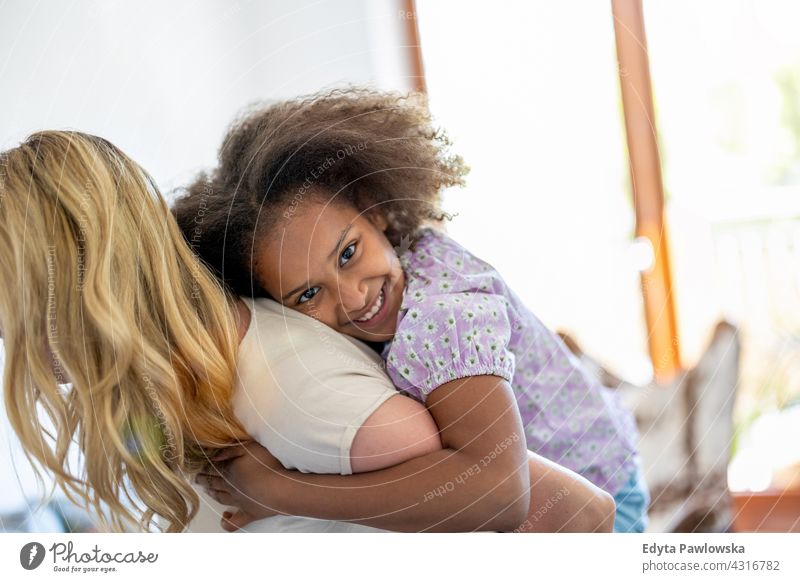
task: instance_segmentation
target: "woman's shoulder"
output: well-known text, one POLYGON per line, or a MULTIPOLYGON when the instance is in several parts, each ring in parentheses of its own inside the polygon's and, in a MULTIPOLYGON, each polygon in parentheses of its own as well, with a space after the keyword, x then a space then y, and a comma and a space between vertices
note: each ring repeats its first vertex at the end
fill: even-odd
POLYGON ((396 392, 385 372, 384 363, 373 350, 354 339, 335 332, 314 319, 284 307, 269 299, 245 300, 252 313, 251 324, 239 348, 237 388, 232 399, 234 411, 245 429, 280 460, 286 467, 318 473, 351 473, 349 450, 358 429, 373 411, 396 392))
POLYGON ((264 333, 270 339, 269 343, 276 347, 290 340, 303 341, 311 341, 314 337, 318 339, 323 335, 327 336, 329 332, 333 332, 327 326, 307 315, 288 308, 269 298, 241 298, 250 312, 250 321, 243 341, 255 335, 260 337, 259 341, 264 341, 264 333))
POLYGON ((277 319, 287 321, 296 322, 302 326, 306 327, 316 320, 310 317, 297 311, 288 308, 282 305, 278 302, 272 299, 264 297, 258 298, 241 298, 241 301, 245 303, 255 317, 257 321, 277 319))
POLYGON ((366 367, 371 370, 380 365, 382 361, 372 348, 353 338, 337 332, 310 316, 288 308, 269 298, 244 299, 250 313, 250 323, 241 344, 242 349, 255 344, 262 359, 277 360, 300 360, 314 362, 313 368, 318 369, 336 365, 361 371, 366 367))

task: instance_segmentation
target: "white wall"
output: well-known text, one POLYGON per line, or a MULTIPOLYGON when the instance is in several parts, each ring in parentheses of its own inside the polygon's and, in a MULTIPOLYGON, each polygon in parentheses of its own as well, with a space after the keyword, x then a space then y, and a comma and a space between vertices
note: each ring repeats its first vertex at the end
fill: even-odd
MULTIPOLYGON (((164 191, 182 185, 199 170, 212 164, 226 127, 238 110, 253 101, 288 97, 346 83, 370 84, 384 89, 410 89, 400 0, 307 0, 229 1, 197 0, 124 2, 117 0, 38 1, 8 0, 0 4, 0 149, 10 148, 36 129, 71 128, 98 134, 117 144, 153 175, 164 191)), ((33 477, 2 411, 0 423, 0 513, 21 505, 25 496, 37 495, 33 477)))
POLYGON ((78 0, 71 2, 10 0, 0 6, 0 147, 7 148, 36 129, 69 127, 99 134, 113 141, 149 170, 164 188, 173 187, 200 168, 213 162, 221 136, 235 112, 252 101, 291 96, 342 83, 371 83, 387 88, 407 88, 399 30, 402 25, 394 0, 294 1, 290 0, 250 1, 139 1, 135 2, 78 0))

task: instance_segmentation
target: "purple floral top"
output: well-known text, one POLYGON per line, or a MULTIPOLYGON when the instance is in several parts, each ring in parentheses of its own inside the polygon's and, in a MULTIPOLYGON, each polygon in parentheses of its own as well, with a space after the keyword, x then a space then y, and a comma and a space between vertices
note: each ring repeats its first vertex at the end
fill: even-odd
POLYGON ((398 389, 423 402, 434 389, 454 379, 478 375, 495 375, 506 379, 513 387, 525 429, 529 449, 580 474, 614 496, 635 472, 637 434, 631 414, 622 408, 614 393, 589 375, 556 335, 544 326, 524 305, 493 267, 474 256, 441 231, 427 228, 420 231, 414 248, 402 254, 400 259, 406 275, 406 286, 394 339, 384 347, 382 354, 390 377, 398 389))

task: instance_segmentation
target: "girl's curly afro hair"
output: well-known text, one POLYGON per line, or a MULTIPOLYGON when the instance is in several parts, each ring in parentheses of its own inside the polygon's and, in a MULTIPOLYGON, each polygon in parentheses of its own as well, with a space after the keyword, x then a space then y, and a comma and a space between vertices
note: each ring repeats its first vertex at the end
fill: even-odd
POLYGON ((462 184, 468 170, 460 157, 449 153, 450 142, 444 133, 433 126, 425 97, 419 94, 404 94, 353 88, 315 94, 252 109, 232 124, 220 150, 218 167, 209 174, 201 175, 174 204, 173 211, 188 243, 206 264, 238 295, 267 295, 251 275, 253 248, 260 237, 269 237, 279 219, 289 217, 305 200, 322 198, 338 203, 349 203, 362 212, 382 211, 389 225, 386 234, 392 245, 399 245, 402 236, 411 236, 428 220, 440 221, 451 218, 439 208, 443 188, 462 184))

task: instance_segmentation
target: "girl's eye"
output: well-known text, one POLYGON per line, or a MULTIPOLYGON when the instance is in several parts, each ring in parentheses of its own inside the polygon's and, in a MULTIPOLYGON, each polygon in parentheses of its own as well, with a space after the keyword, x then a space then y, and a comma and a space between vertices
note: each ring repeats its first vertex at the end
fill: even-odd
POLYGON ((344 266, 350 259, 354 255, 356 247, 356 243, 352 243, 343 251, 340 257, 340 266, 344 266))
POLYGON ((319 287, 312 287, 304 292, 298 299, 298 304, 304 303, 310 300, 318 293, 319 287))

